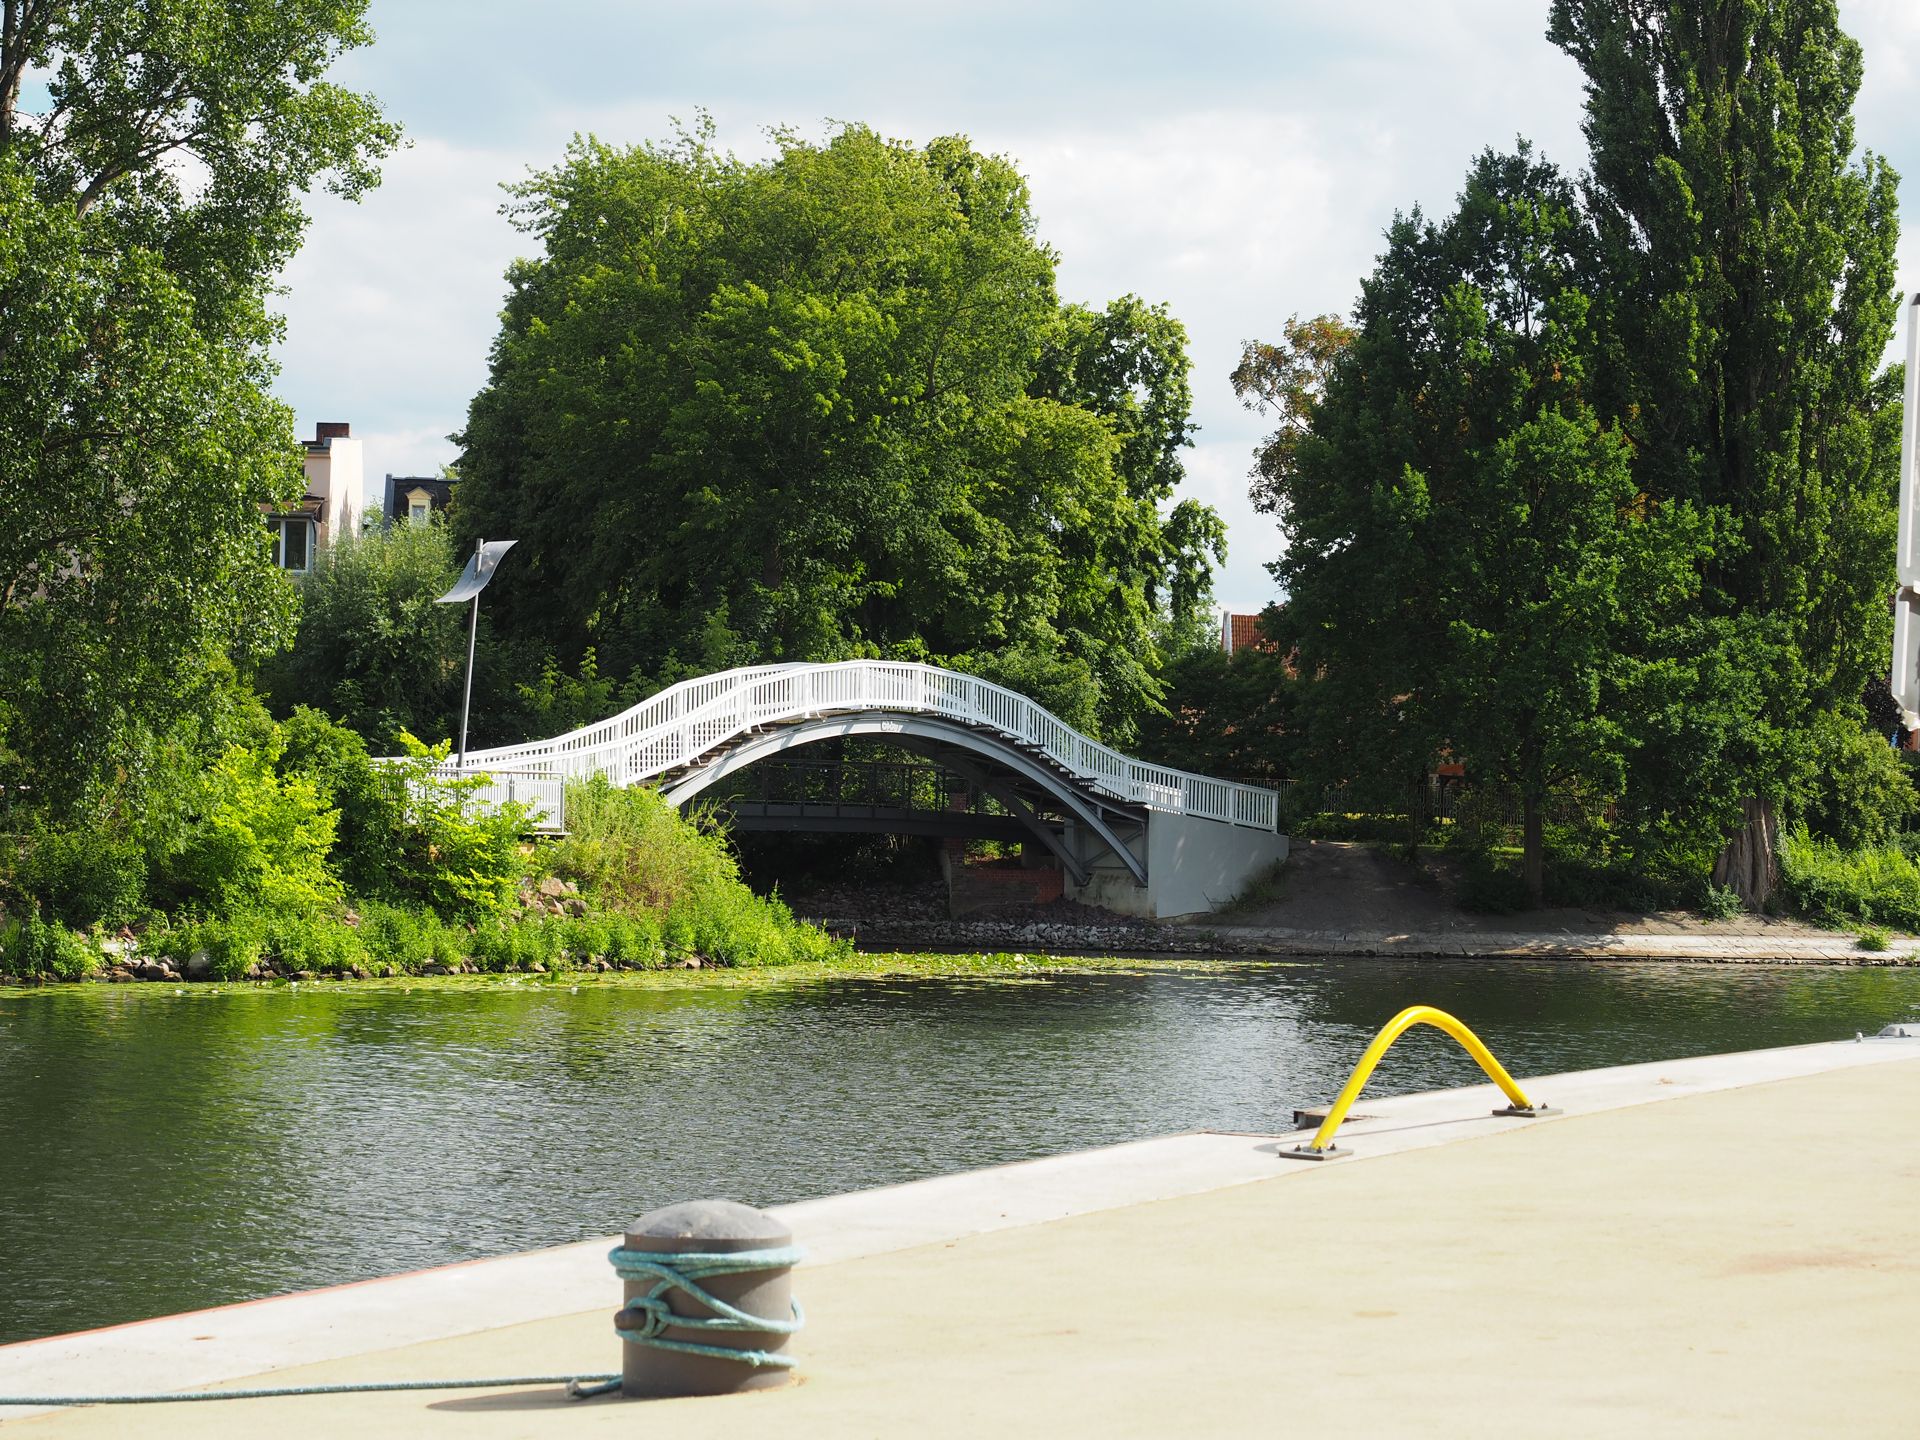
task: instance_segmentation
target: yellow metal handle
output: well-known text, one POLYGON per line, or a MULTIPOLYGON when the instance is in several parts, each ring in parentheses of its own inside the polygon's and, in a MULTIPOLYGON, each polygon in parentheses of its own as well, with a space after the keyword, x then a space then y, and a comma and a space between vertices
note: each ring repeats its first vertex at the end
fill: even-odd
POLYGON ((1457 1041, 1518 1109, 1533 1110, 1535 1106, 1473 1031, 1453 1016, 1434 1007, 1421 1005, 1402 1010, 1382 1028, 1363 1054, 1354 1071, 1307 1148, 1317 1152, 1328 1149, 1335 1134, 1383 1055, 1400 1036, 1417 1024, 1428 1024, 1440 1029, 1457 1041))

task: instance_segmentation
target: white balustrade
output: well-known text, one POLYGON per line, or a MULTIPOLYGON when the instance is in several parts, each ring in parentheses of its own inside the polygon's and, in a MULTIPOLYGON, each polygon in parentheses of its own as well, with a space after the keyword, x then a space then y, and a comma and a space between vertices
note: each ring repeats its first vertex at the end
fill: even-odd
POLYGON ((470 765, 464 772, 451 765, 436 766, 430 773, 439 777, 473 782, 472 788, 464 794, 464 804, 483 811, 497 808, 506 803, 517 803, 527 808, 530 829, 542 832, 560 832, 564 830, 566 773, 558 771, 509 770, 498 768, 478 770, 470 765))
MULTIPOLYGON (((1278 825, 1278 792, 1136 761, 1079 733, 1024 696, 977 677, 917 664, 863 660, 826 664, 752 667, 682 682, 612 718, 548 740, 468 752, 467 774, 486 774, 505 800, 509 773, 520 800, 530 802, 533 779, 544 779, 557 798, 566 780, 603 772, 619 783, 642 783, 694 762, 757 727, 846 712, 883 711, 936 714, 976 728, 991 729, 1035 752, 1094 791, 1156 811, 1189 815, 1272 832, 1278 825)), ((560 800, 552 798, 552 825, 558 826, 560 800)), ((550 796, 539 790, 543 816, 550 796)))

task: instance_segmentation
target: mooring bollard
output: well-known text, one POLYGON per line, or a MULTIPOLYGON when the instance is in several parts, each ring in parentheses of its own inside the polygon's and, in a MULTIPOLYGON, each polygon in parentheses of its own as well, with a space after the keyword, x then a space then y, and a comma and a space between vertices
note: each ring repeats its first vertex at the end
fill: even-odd
POLYGON ((614 1322, 624 1342, 621 1391, 627 1397, 715 1395, 784 1385, 795 1362, 785 1348, 802 1319, 791 1295, 791 1268, 800 1256, 788 1229, 767 1213, 729 1200, 685 1202, 651 1212, 632 1222, 611 1258, 624 1283, 624 1307, 614 1322))

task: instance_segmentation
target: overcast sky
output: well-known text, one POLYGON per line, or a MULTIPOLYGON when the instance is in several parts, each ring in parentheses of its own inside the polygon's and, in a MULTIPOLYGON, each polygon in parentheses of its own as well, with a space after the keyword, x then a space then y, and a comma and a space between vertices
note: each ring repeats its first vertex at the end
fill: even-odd
MULTIPOLYGON (((1264 423, 1238 405, 1227 379, 1244 339, 1276 337, 1287 316, 1349 311, 1395 210, 1447 211, 1473 154, 1524 134, 1569 170, 1582 165, 1579 71, 1544 39, 1546 0, 1261 0, 1257 3, 886 3, 723 0, 695 5, 551 0, 540 7, 480 0, 372 0, 376 44, 346 60, 336 78, 377 95, 411 143, 386 165, 384 184, 357 205, 317 196, 307 245, 285 274, 287 329, 279 388, 307 435, 317 420, 347 420, 365 441, 368 475, 433 473, 455 455, 450 442, 485 374, 509 261, 531 247, 498 213, 501 183, 555 162, 576 132, 622 145, 667 137, 675 118, 711 111, 723 144, 748 157, 766 154, 765 128, 784 124, 814 138, 849 120, 916 143, 955 132, 1014 160, 1030 181, 1042 238, 1058 251, 1061 296, 1097 305, 1128 292, 1168 304, 1189 331, 1197 434, 1184 491, 1216 507, 1229 522, 1230 557, 1216 578, 1216 599, 1236 610, 1256 609, 1275 596, 1264 567, 1285 541, 1246 501, 1246 474, 1264 423)), ((1920 0, 1839 0, 1843 21, 1866 48, 1866 81, 1857 111, 1860 143, 1887 155, 1904 176, 1902 278, 1913 285, 1920 253, 1920 0)))

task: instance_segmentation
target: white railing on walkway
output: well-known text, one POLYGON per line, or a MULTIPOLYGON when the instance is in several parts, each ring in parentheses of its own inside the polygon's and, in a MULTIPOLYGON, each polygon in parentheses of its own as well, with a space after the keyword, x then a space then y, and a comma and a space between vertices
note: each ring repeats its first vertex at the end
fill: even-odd
MULTIPOLYGON (((465 776, 479 782, 470 793, 471 804, 494 809, 504 803, 518 803, 528 808, 530 829, 540 832, 560 833, 564 831, 566 776, 547 772, 505 769, 495 766, 480 770, 474 768, 470 757, 465 776)), ((460 773, 450 766, 436 767, 436 773, 452 777, 460 773)))
POLYGON ((494 809, 511 802, 526 807, 529 830, 537 832, 564 833, 566 775, 544 770, 515 770, 495 765, 480 769, 470 763, 464 771, 452 763, 429 765, 422 773, 410 771, 419 762, 408 757, 373 757, 372 763, 378 766, 409 766, 406 784, 418 800, 424 787, 419 775, 434 781, 462 780, 468 783, 461 792, 463 808, 494 809))
POLYGON ((502 777, 492 783, 504 793, 507 772, 519 777, 523 801, 532 776, 559 782, 601 773, 622 785, 641 784, 715 752, 757 728, 849 712, 884 711, 935 715, 997 734, 1044 756, 1088 789, 1150 810, 1195 816, 1266 831, 1277 829, 1277 792, 1137 761, 1082 735, 1030 700, 990 681, 925 665, 864 660, 825 664, 795 664, 738 669, 674 685, 620 714, 553 739, 468 752, 466 773, 502 777))

